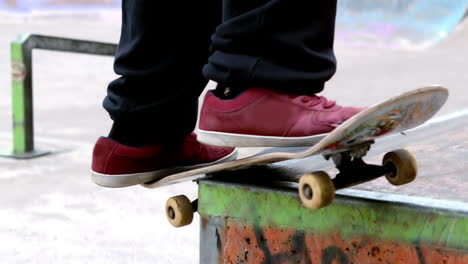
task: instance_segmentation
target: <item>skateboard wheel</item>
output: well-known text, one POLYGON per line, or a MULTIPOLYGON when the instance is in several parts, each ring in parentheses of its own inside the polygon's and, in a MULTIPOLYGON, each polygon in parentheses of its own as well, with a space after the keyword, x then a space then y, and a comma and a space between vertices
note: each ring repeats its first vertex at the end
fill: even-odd
POLYGON ((393 151, 386 154, 383 159, 383 166, 393 166, 393 172, 385 174, 385 176, 390 183, 397 186, 405 184, 411 182, 416 178, 417 174, 417 163, 415 157, 408 151, 404 149, 398 149, 400 150, 393 151))
POLYGON ((314 209, 318 209, 326 206, 330 204, 333 200, 335 196, 335 188, 333 183, 329 175, 326 172, 320 171, 317 172, 306 174, 301 177, 299 183, 299 195, 302 202, 307 208, 314 209))
POLYGON ((192 205, 190 201, 187 197, 183 195, 178 195, 180 196, 175 196, 168 199, 166 203, 166 214, 167 218, 171 225, 175 227, 180 227, 188 225, 192 222, 193 218, 194 212, 192 205))

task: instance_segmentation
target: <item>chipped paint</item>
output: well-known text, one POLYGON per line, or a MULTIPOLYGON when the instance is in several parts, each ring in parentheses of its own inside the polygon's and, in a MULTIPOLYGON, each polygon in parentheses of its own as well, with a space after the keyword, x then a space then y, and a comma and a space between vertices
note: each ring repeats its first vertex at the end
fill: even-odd
MULTIPOLYGON (((295 190, 283 190, 210 182, 201 182, 199 190, 199 212, 202 217, 202 241, 208 241, 204 237, 211 237, 215 229, 219 243, 217 256, 220 263, 291 263, 344 263, 428 263, 460 263, 468 263, 468 239, 466 235, 468 228, 468 212, 443 210, 407 204, 390 203, 381 201, 338 196, 334 204, 316 211, 305 208, 300 204, 295 190), (213 219, 226 219, 217 223, 216 228, 211 227, 213 219)), ((212 248, 206 244, 205 249, 212 248)))
POLYGON ((234 219, 229 219, 223 229, 221 240, 222 246, 218 256, 218 263, 361 263, 448 263, 457 264, 468 263, 468 254, 464 252, 437 248, 430 244, 420 243, 404 243, 367 236, 358 236, 345 238, 341 236, 340 232, 334 232, 327 234, 320 234, 299 231, 292 229, 282 229, 271 226, 263 228, 234 219))

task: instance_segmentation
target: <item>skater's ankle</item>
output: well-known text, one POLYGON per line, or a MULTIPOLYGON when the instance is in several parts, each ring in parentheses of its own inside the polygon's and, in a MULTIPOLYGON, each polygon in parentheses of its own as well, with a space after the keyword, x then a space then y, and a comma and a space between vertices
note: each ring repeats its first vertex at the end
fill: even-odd
POLYGON ((112 139, 120 144, 131 147, 139 148, 154 144, 155 140, 146 133, 139 133, 138 129, 122 124, 114 122, 110 132, 109 133, 108 138, 112 139))

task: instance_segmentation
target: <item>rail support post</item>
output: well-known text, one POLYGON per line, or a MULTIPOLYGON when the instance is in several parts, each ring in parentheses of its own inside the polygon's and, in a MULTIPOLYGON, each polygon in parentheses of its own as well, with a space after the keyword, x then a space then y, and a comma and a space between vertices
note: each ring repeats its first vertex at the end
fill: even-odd
POLYGON ((38 49, 58 51, 99 55, 114 56, 117 45, 108 43, 71 39, 23 33, 18 36, 11 44, 12 91, 13 136, 13 146, 12 150, 6 151, 0 151, 0 156, 21 159, 25 159, 37 157, 52 153, 46 150, 36 150, 34 144, 33 100, 33 92, 32 49, 38 49))

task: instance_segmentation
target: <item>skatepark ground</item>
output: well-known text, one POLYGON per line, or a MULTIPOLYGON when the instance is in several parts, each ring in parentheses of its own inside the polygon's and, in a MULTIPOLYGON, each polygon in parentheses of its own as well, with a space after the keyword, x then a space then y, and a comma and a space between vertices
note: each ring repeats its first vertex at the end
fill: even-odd
MULTIPOLYGON (((35 131, 37 148, 53 151, 51 155, 29 160, 0 159, 0 217, 2 223, 0 227, 0 254, 2 263, 194 263, 198 262, 199 236, 199 220, 196 216, 193 225, 175 230, 165 219, 164 205, 168 197, 182 193, 187 194, 191 198, 196 198, 197 186, 190 182, 149 191, 139 186, 122 189, 105 189, 92 183, 89 176, 92 146, 97 137, 106 134, 111 124, 107 114, 101 106, 108 82, 117 77, 112 70, 112 57, 95 56, 35 50, 33 59, 35 131)), ((436 117, 441 120, 451 115, 468 116, 468 75, 465 71, 468 67, 468 23, 464 22, 446 38, 433 46, 422 49, 397 49, 348 47, 345 43, 337 43, 338 73, 328 84, 323 94, 343 104, 361 106, 373 104, 394 95, 429 84, 440 84, 450 89, 450 96, 446 105, 436 117)), ((114 15, 99 16, 74 16, 26 18, 21 16, 0 20, 0 110, 0 150, 11 148, 11 89, 9 44, 19 33, 28 32, 32 33, 117 43, 119 35, 119 18, 114 15)), ((435 190, 421 189, 420 193, 407 194, 422 197, 434 197, 435 190)), ((464 157, 455 157, 447 166, 463 162, 464 157)), ((240 154, 247 155, 258 149, 242 149, 240 154)), ((397 189, 388 191, 398 193, 397 189)))

